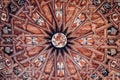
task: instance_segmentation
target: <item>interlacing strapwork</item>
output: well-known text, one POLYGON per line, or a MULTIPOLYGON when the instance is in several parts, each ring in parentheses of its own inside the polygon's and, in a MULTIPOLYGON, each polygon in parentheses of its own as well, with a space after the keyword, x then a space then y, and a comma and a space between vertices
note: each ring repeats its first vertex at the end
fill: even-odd
POLYGON ((120 0, 0 0, 0 80, 120 80, 120 28, 120 0))

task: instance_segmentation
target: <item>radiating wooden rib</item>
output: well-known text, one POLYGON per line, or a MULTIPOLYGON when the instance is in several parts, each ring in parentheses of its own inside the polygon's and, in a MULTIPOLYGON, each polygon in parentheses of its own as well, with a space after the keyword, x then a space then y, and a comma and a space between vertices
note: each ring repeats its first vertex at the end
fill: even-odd
POLYGON ((25 37, 45 37, 47 35, 35 34, 25 34, 25 37))
POLYGON ((66 17, 66 12, 65 3, 62 3, 62 22, 64 28, 65 26, 66 22, 65 18, 66 20, 65 15, 66 17))
POLYGON ((53 66, 51 73, 50 71, 50 76, 49 74, 48 80, 51 80, 52 76, 54 72, 54 68, 53 66))
MULTIPOLYGON (((43 72, 47 63, 51 53, 51 52, 52 51, 48 52, 46 59, 42 67, 41 71, 43 72)), ((40 74, 38 80, 41 80, 42 74, 40 74)))
POLYGON ((67 5, 66 3, 66 8, 64 9, 67 9, 71 1, 72 0, 68 0, 67 5))
MULTIPOLYGON (((4 79, 7 80, 6 76, 3 75, 1 72, 0 74, 3 78, 2 79, 4 79)), ((1 78, 0 79, 1 79, 1 78)))
MULTIPOLYGON (((18 52, 17 52, 14 54, 9 57, 14 57, 19 55, 25 52, 26 51, 22 50, 18 52)), ((37 46, 32 46, 28 48, 27 51, 28 51, 36 47, 37 46)))
POLYGON ((112 26, 114 24, 110 23, 107 23, 109 24, 104 24, 106 25, 102 26, 101 27, 96 29, 96 32, 98 32, 106 28, 108 28, 112 26))
POLYGON ((96 12, 106 1, 107 0, 105 0, 92 12, 96 12))
POLYGON ((116 9, 115 8, 116 13, 120 16, 120 12, 116 9))
MULTIPOLYGON (((29 44, 20 44, 16 46, 28 47, 32 47, 43 46, 43 45, 46 46, 45 43, 47 42, 43 41, 42 43, 38 44, 33 44, 35 45, 29 44)), ((9 46, 10 47, 11 46, 12 48, 13 44, 3 44, 1 45, 0 46, 2 47, 9 46)))
MULTIPOLYGON (((113 25, 112 23, 107 23, 109 24, 106 24, 102 26, 101 27, 96 29, 95 31, 97 33, 104 29, 109 27, 113 25)), ((75 39, 73 40, 75 40, 85 37, 94 33, 94 32, 90 32, 86 34, 78 37, 75 39)))
POLYGON ((77 70, 77 75, 80 80, 82 80, 82 78, 80 74, 79 70, 75 65, 76 72, 77 70))
POLYGON ((20 46, 27 47, 31 47, 34 46, 32 47, 36 46, 34 47, 40 46, 38 47, 43 46, 43 45, 46 46, 46 45, 43 44, 45 44, 44 40, 42 43, 38 44, 33 44, 35 45, 29 44, 20 44, 16 46, 20 46))
MULTIPOLYGON (((46 54, 47 49, 46 51, 47 47, 43 47, 45 48, 41 50, 43 51, 40 51, 38 55, 36 56, 32 62, 34 62, 38 57, 39 59, 39 56, 44 54, 45 52, 46 54)), ((34 71, 37 72, 37 71, 38 70, 34 71)))
MULTIPOLYGON (((90 21, 90 24, 92 24, 92 22, 97 22, 95 21, 101 19, 102 18, 98 18, 94 20, 91 20, 92 19, 88 16, 86 17, 89 17, 85 20, 87 21, 88 18, 90 21)), ((107 25, 107 23, 106 19, 102 16, 104 20, 106 23, 107 25)), ((91 32, 90 32, 91 34, 93 33, 91 32)), ((85 21, 84 23, 86 23, 85 21)), ((102 15, 102 14, 101 13, 101 15, 102 15)), ((81 25, 80 24, 80 26, 81 26, 81 25)), ((77 30, 78 30, 78 29, 77 28, 77 30)), ((83 36, 84 36, 84 35, 83 34, 83 36)))
POLYGON ((86 20, 85 18, 85 21, 74 29, 72 31, 73 36, 74 35, 76 31, 77 32, 80 28, 81 29, 84 24, 88 21, 88 17, 86 20))
MULTIPOLYGON (((91 19, 88 15, 86 11, 85 13, 86 17, 85 21, 73 30, 73 33, 77 32, 77 31, 83 27, 80 26, 82 26, 86 23, 90 24, 88 23, 92 24, 92 20, 91 19), (90 22, 87 22, 88 21, 90 22)), ((88 4, 87 7, 85 8, 88 8, 88 4)), ((90 15, 91 15, 91 14, 90 13, 90 15)))
MULTIPOLYGON (((69 25, 70 29, 75 19, 78 15, 84 11, 85 10, 82 10, 87 8, 85 6, 81 8, 79 12, 78 10, 80 9, 77 7, 75 8, 75 12, 74 13, 73 18, 68 25, 65 26, 68 27, 69 25)), ((78 6, 81 4, 82 0, 80 0, 78 6)), ((67 7, 66 8, 67 10, 67 7)))
POLYGON ((57 26, 59 27, 59 24, 56 17, 53 9, 51 5, 52 4, 48 4, 49 8, 54 20, 57 26))
POLYGON ((44 19, 42 20, 45 20, 48 25, 53 26, 47 19, 47 18, 42 15, 44 14, 41 14, 37 9, 38 14, 44 19))
MULTIPOLYGON (((71 75, 66 64, 65 59, 63 59, 63 57, 60 53, 60 56, 63 62, 64 66, 65 66, 64 71, 65 74, 64 79, 67 79, 67 74, 70 75, 71 75)), ((65 57, 65 56, 64 55, 64 57, 65 57)))
POLYGON ((111 39, 120 39, 120 36, 119 35, 115 36, 112 36, 108 35, 108 38, 111 39))
MULTIPOLYGON (((85 23, 89 23, 92 24, 91 18, 86 14, 88 13, 85 13, 86 17, 85 21, 77 27, 72 31, 74 33, 78 31, 78 30, 82 28, 81 26, 85 24, 85 23), (90 20, 89 21, 89 22, 86 21, 90 20)), ((87 8, 87 7, 86 6, 86 8, 87 8)))
POLYGON ((94 32, 91 32, 87 33, 78 37, 72 40, 78 40, 78 39, 86 37, 90 35, 94 34, 94 32))
POLYGON ((11 0, 12 3, 19 9, 20 9, 20 5, 19 7, 14 0, 11 0))
POLYGON ((80 9, 76 8, 75 7, 75 11, 73 16, 72 17, 72 18, 66 26, 67 27, 71 28, 74 21, 77 16, 85 10, 82 9, 86 9, 86 7, 82 7, 82 8, 79 12, 78 10, 80 9))
MULTIPOLYGON (((53 10, 55 11, 55 0, 52 0, 51 2, 53 10)), ((52 18, 52 22, 53 26, 52 26, 55 30, 56 25, 54 19, 55 18, 52 18)))
MULTIPOLYGON (((81 69, 76 66, 74 66, 77 72, 79 79, 82 80, 82 78, 79 71, 81 69)), ((72 56, 71 57, 72 59, 72 56)))
POLYGON ((101 12, 98 11, 99 15, 101 16, 105 23, 106 25, 108 22, 108 20, 103 16, 101 12))
POLYGON ((20 28, 16 26, 14 26, 15 29, 20 31, 24 33, 31 34, 30 32, 20 28))
POLYGON ((38 1, 39 0, 35 0, 36 4, 37 2, 37 7, 38 7, 40 12, 43 13, 41 7, 41 6, 38 1))
MULTIPOLYGON (((24 33, 26 33, 31 34, 31 33, 25 30, 18 27, 14 25, 14 29, 16 29, 22 31, 24 33)), ((11 24, 9 23, 2 22, 5 24, 9 26, 11 26, 11 24)))
MULTIPOLYGON (((89 32, 89 33, 85 34, 76 38, 75 40, 80 38, 79 37, 82 38, 87 36, 93 34, 94 32, 89 32)), ((112 23, 110 23, 110 25, 108 27, 112 25, 112 23)), ((95 20, 94 21, 96 21, 97 19, 95 20)), ((100 28, 98 28, 99 30, 100 28)), ((107 26, 107 23, 106 26, 107 26)), ((99 19, 99 18, 98 18, 99 19)), ((93 21, 92 22, 93 22, 93 21)), ((97 29, 96 29, 97 30, 97 29)), ((96 32, 97 32, 97 31, 96 32)))
MULTIPOLYGON (((74 52, 75 53, 74 51, 73 51, 75 47, 69 50, 68 49, 69 52, 69 56, 72 57, 70 58, 74 60, 72 54, 70 53, 74 52)), ((77 65, 78 65, 79 71, 81 69, 77 63, 74 61, 76 64, 77 65)), ((77 55, 78 54, 76 54, 76 55, 77 55)))
POLYGON ((104 48, 109 49, 117 49, 119 47, 115 46, 111 46, 105 45, 106 46, 101 46, 101 48, 106 49, 104 48))
MULTIPOLYGON (((53 55, 51 55, 50 54, 46 57, 45 63, 43 64, 43 66, 42 65, 35 70, 35 72, 38 72, 39 70, 44 73, 44 70, 41 70, 43 68, 43 66, 46 66, 47 65, 47 60, 49 60, 53 55), (45 64, 46 64, 46 65, 45 64)), ((38 58, 39 56, 37 56, 38 58)), ((46 69, 44 68, 44 69, 46 69)), ((44 54, 44 53, 43 53, 44 54)), ((42 76, 42 75, 41 76, 42 76)), ((40 77, 40 76, 39 76, 40 77)))
POLYGON ((11 47, 14 45, 12 44, 1 44, 0 47, 7 47, 5 46, 11 47))
MULTIPOLYGON (((90 60, 91 58, 88 57, 82 54, 75 49, 70 51, 77 53, 75 54, 77 54, 81 56, 86 59, 90 60), (78 53, 79 53, 80 54, 78 54, 78 53)), ((98 64, 105 66, 103 67, 109 67, 105 64, 103 63, 105 62, 101 62, 99 61, 94 60, 92 61, 98 64)), ((101 53, 99 54, 103 55, 105 54, 101 53)), ((99 52, 101 51, 97 51, 97 53, 99 52)), ((88 49, 88 48, 87 47, 87 49, 88 49)), ((93 49, 93 48, 92 47, 92 49, 93 49)), ((90 48, 90 50, 91 50, 91 49, 90 48)), ((94 51, 93 50, 93 52, 94 52, 94 51)))
MULTIPOLYGON (((68 57, 73 63, 74 64, 75 64, 74 68, 76 65, 76 69, 77 67, 80 71, 81 68, 79 66, 73 59, 70 55, 66 54, 65 53, 66 57, 68 57)), ((71 51, 71 50, 70 49, 70 51, 71 51)), ((69 54, 70 54, 70 53, 69 52, 69 54)))
MULTIPOLYGON (((104 53, 97 50, 93 48, 87 48, 86 46, 87 49, 98 54, 103 55, 104 55, 104 53)), ((108 55, 107 54, 107 58, 109 58, 113 60, 115 60, 115 59, 111 57, 108 55)))
POLYGON ((36 12, 39 12, 40 16, 45 20, 48 25, 53 26, 43 15, 44 13, 42 10, 41 6, 38 1, 39 0, 35 0, 35 1, 37 4, 39 11, 36 12))
POLYGON ((14 57, 23 53, 24 53, 24 50, 17 52, 14 54, 9 57, 14 57))
POLYGON ((12 35, 8 34, 4 34, 0 36, 5 37, 17 37, 17 35, 11 34, 12 35))
MULTIPOLYGON (((15 63, 14 66, 18 66, 17 65, 25 63, 35 58, 37 56, 33 56, 28 58, 27 58, 23 60, 18 63, 15 63)), ((16 60, 15 60, 15 61, 19 62, 16 60)), ((24 69, 23 67, 22 69, 24 69)), ((14 58, 15 58, 15 57, 14 56, 14 58)))
POLYGON ((22 74, 23 76, 23 73, 27 71, 28 67, 25 67, 22 71, 18 76, 19 78, 22 74))
POLYGON ((56 52, 54 52, 54 68, 55 74, 55 78, 57 78, 57 59, 56 52))
MULTIPOLYGON (((27 18, 25 22, 25 24, 26 26, 29 19, 32 23, 35 23, 33 19, 27 14, 29 13, 25 13, 25 14, 27 18)), ((31 12, 31 14, 32 14, 32 13, 31 12)))
POLYGON ((16 56, 12 58, 15 60, 15 61, 17 65, 19 65, 22 70, 24 69, 23 65, 17 60, 16 56))
MULTIPOLYGON (((69 76, 73 76, 70 74, 70 70, 69 72, 67 65, 65 64, 66 69, 69 76)), ((64 61, 66 64, 66 56, 64 56, 64 61)))
MULTIPOLYGON (((39 27, 41 26, 34 23, 30 22, 27 23, 30 24, 41 29, 46 30, 45 28, 41 27, 39 27)), ((25 22, 25 19, 22 18, 12 14, 10 14, 10 16, 14 16, 13 17, 18 19, 24 22, 25 22)))

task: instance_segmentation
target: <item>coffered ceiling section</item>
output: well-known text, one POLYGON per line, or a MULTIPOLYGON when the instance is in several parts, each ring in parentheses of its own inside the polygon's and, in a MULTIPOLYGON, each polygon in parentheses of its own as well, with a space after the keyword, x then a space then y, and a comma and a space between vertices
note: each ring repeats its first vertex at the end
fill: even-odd
POLYGON ((120 80, 120 0, 0 0, 0 80, 120 80))

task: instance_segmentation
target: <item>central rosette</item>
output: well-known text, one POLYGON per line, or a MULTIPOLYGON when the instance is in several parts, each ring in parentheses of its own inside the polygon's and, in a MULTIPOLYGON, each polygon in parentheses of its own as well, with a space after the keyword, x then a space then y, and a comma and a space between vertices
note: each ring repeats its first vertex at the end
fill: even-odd
POLYGON ((71 32, 68 32, 68 28, 66 27, 67 28, 63 28, 63 26, 59 27, 56 25, 54 29, 54 27, 50 27, 50 31, 45 30, 45 31, 47 35, 47 36, 44 37, 44 38, 46 41, 45 45, 46 44, 49 46, 45 49, 47 50, 51 49, 51 53, 56 53, 58 55, 60 52, 63 56, 65 54, 63 53, 68 53, 68 49, 72 49, 73 48, 69 45, 75 44, 71 41, 76 38, 72 37, 71 32))
POLYGON ((55 48, 60 48, 65 47, 65 46, 67 43, 67 37, 62 33, 55 33, 52 37, 52 42, 53 46, 57 47, 55 48))

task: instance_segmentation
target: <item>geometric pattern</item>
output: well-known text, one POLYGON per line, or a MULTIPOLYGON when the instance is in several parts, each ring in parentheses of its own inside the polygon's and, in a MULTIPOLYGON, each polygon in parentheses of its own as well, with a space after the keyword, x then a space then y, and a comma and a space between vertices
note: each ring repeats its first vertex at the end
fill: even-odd
POLYGON ((120 80, 120 0, 0 0, 0 80, 120 80))

